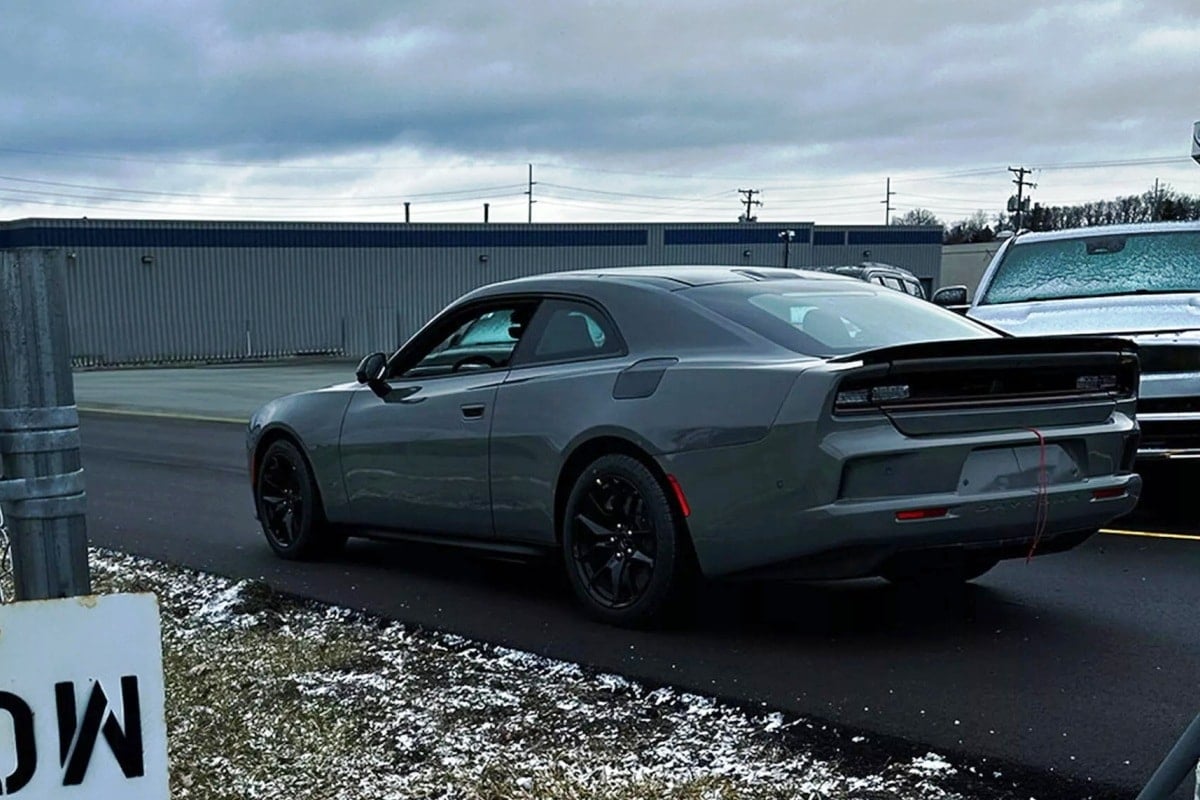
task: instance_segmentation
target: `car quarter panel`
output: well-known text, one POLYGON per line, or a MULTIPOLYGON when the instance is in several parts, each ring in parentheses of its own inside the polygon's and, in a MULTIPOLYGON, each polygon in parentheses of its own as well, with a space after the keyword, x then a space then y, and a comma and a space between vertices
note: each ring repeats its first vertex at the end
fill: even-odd
POLYGON ((743 444, 764 438, 797 375, 793 364, 735 365, 686 359, 665 368, 656 389, 649 396, 616 399, 613 392, 623 371, 641 359, 630 357, 514 369, 499 391, 492 425, 491 462, 493 515, 498 535, 545 543, 555 542, 555 491, 564 466, 578 448, 604 436, 622 439, 653 457, 669 453, 743 444))

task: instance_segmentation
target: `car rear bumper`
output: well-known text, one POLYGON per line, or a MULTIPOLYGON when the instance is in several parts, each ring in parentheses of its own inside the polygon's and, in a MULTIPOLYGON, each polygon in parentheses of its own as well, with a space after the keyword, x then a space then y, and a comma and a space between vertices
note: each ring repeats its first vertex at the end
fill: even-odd
POLYGON ((1002 559, 1059 552, 1078 545, 1108 522, 1133 510, 1141 494, 1141 478, 1134 473, 1049 488, 1043 498, 1029 489, 970 498, 952 495, 869 502, 839 502, 799 514, 794 518, 795 532, 789 546, 776 548, 766 563, 726 574, 732 577, 781 577, 803 579, 839 579, 877 575, 889 562, 917 555, 952 559, 954 553, 973 553, 1002 559), (932 518, 900 520, 899 513, 931 508, 946 513, 932 518), (1045 522, 1039 526, 1039 506, 1044 502, 1045 522))
POLYGON ((1131 471, 1138 431, 1134 421, 1118 413, 1105 424, 1047 430, 1044 453, 1029 432, 910 437, 880 426, 852 435, 826 437, 817 447, 801 447, 803 427, 777 426, 761 443, 660 456, 660 466, 678 481, 692 510, 686 524, 702 571, 709 576, 782 572, 804 578, 847 578, 876 574, 883 564, 898 553, 930 548, 969 548, 994 551, 1003 556, 1024 554, 1040 531, 1038 551, 1044 553, 1076 544, 1095 530, 1132 511, 1141 495, 1142 479, 1131 471), (1039 526, 1039 472, 1047 481, 1045 521, 1039 526), (938 509, 927 519, 905 519, 905 512, 938 509))

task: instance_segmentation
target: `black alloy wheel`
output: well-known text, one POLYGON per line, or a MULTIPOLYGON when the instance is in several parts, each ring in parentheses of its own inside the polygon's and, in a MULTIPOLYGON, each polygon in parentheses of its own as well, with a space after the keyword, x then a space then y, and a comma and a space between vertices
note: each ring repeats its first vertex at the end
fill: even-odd
POLYGON ((276 554, 288 559, 301 560, 330 554, 345 542, 345 537, 327 529, 316 485, 303 455, 292 441, 281 439, 270 444, 260 459, 255 489, 255 496, 259 519, 266 539, 276 554))
POLYGON ((563 523, 564 555, 569 579, 575 593, 592 616, 613 624, 642 625, 661 620, 679 597, 690 572, 676 514, 662 486, 646 466, 630 456, 608 455, 595 460, 577 479, 566 506, 563 523))

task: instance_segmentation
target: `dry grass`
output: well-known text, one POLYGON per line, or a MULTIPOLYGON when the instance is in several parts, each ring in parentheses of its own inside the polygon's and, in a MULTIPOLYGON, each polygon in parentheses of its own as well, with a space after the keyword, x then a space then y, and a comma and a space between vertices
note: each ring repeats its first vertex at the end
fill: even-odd
POLYGON ((1007 792, 934 756, 878 758, 870 771, 827 754, 819 759, 797 743, 815 724, 771 713, 751 714, 709 699, 664 688, 654 689, 574 665, 447 635, 421 631, 339 609, 285 599, 259 583, 232 581, 107 552, 93 551, 93 577, 97 592, 152 591, 162 607, 172 794, 176 798, 348 799, 393 797, 510 799, 629 800, 633 798, 859 800, 1029 797, 1007 792))

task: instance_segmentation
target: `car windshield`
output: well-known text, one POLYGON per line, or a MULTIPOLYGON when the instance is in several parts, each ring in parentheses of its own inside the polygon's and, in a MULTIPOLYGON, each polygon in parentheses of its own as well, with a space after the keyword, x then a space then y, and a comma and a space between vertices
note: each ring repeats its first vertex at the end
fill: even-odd
POLYGON ((1105 234, 1101 228, 1093 235, 1057 240, 1016 242, 1008 248, 981 300, 980 304, 998 304, 1043 300, 1145 293, 1200 292, 1200 230, 1126 234, 1105 234))
POLYGON ((999 334, 960 315, 903 293, 886 289, 825 289, 790 281, 768 283, 722 284, 693 288, 682 293, 703 306, 795 352, 815 356, 832 356, 921 341, 984 338, 996 338, 999 334))

